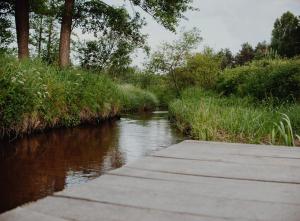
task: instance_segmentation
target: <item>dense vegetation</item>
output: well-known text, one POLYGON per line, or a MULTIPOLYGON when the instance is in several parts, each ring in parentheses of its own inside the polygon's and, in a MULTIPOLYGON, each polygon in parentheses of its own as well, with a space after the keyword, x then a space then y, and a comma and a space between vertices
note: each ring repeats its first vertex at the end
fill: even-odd
POLYGON ((201 40, 196 30, 184 33, 180 39, 162 46, 158 51, 154 52, 149 62, 149 71, 155 73, 165 73, 164 77, 169 92, 174 93, 167 102, 169 106, 170 116, 177 127, 195 139, 234 142, 259 143, 291 145, 299 145, 300 123, 300 63, 298 47, 298 42, 300 26, 300 19, 287 11, 281 18, 276 20, 272 36, 272 41, 270 45, 265 42, 261 42, 254 48, 248 43, 243 44, 241 50, 234 56, 227 48, 218 52, 206 47, 202 52, 193 52, 192 50, 201 40), (282 33, 283 29, 288 31, 282 33))
POLYGON ((138 11, 128 11, 128 5, 131 9, 139 8, 149 14, 154 19, 168 30, 174 31, 184 12, 191 9, 191 0, 164 1, 132 1, 117 3, 108 3, 104 1, 84 0, 77 1, 73 0, 2 0, 0 6, 0 137, 22 133, 29 133, 34 130, 39 130, 50 127, 63 126, 72 126, 80 123, 104 119, 118 115, 123 111, 151 110, 159 103, 155 95, 138 87, 120 82, 115 82, 115 76, 126 72, 131 62, 131 53, 137 48, 148 50, 146 36, 141 31, 146 24, 145 19, 138 11), (87 33, 95 37, 84 42, 75 35, 79 33, 83 36, 87 33), (70 55, 72 50, 80 67, 73 65, 73 61, 70 55), (15 59, 18 54, 19 62, 15 59))
MULTIPOLYGON (((7 0, 0 3, 0 31, 0 73, 0 136, 11 135, 60 126, 73 126, 85 122, 92 122, 116 116, 125 111, 151 110, 156 107, 169 108, 171 118, 177 127, 195 139, 214 140, 233 142, 262 143, 292 145, 299 144, 300 124, 300 51, 299 43, 300 18, 287 11, 275 21, 270 43, 260 41, 255 47, 245 42, 237 54, 233 54, 229 49, 222 49, 217 52, 208 47, 201 51, 196 51, 202 39, 197 28, 182 33, 179 39, 172 42, 163 43, 160 48, 151 53, 142 70, 131 66, 131 55, 137 47, 149 52, 145 36, 140 29, 146 24, 137 12, 131 17, 124 5, 119 7, 105 4, 101 1, 46 0, 22 1, 14 1, 7 0), (95 38, 91 40, 73 42, 71 50, 72 31, 70 24, 84 32, 93 33, 95 38), (27 24, 19 30, 20 3, 32 6, 21 12, 26 16, 31 13, 30 21, 31 33, 27 24), (12 15, 16 17, 16 31, 18 42, 15 41, 11 23, 12 15), (70 66, 70 50, 74 51, 78 66, 70 66), (14 58, 15 50, 10 45, 18 44, 18 56, 23 61, 18 61, 14 58), (29 48, 33 59, 28 60, 29 48), (70 10, 71 14, 66 18, 66 10, 70 10), (62 27, 69 18, 68 27, 62 27), (61 22, 62 28, 60 32, 58 26, 61 22)), ((147 1, 132 1, 133 5, 153 13, 153 17, 168 29, 174 31, 176 25, 186 10, 190 9, 191 0, 175 1, 166 8, 163 1, 155 3, 147 1)))
POLYGON ((20 62, 13 58, 5 56, 1 56, 0 61, 0 136, 9 135, 16 135, 20 133, 29 133, 35 130, 40 130, 60 126, 73 126, 85 122, 91 122, 117 116, 123 111, 128 111, 149 110, 155 108, 157 101, 156 97, 151 93, 129 85, 124 86, 116 84, 106 76, 91 74, 81 70, 71 69, 72 68, 62 70, 54 66, 48 66, 39 61, 24 61, 20 62))
POLYGON ((255 61, 246 65, 231 69, 227 69, 220 75, 216 86, 219 92, 226 95, 234 94, 242 97, 247 96, 251 96, 259 100, 271 100, 280 102, 295 101, 300 101, 300 59, 279 59, 267 60, 255 61))
POLYGON ((235 96, 225 97, 212 92, 203 91, 201 88, 191 88, 184 91, 180 98, 170 103, 170 113, 178 128, 183 131, 191 135, 193 138, 203 140, 212 140, 236 142, 251 143, 264 143, 287 144, 281 134, 277 133, 277 129, 274 125, 280 123, 282 117, 281 113, 287 114, 291 122, 293 122, 294 132, 300 132, 300 105, 296 104, 272 106, 270 104, 254 102, 251 97, 243 98, 239 98, 235 96), (272 134, 273 129, 275 134, 273 138, 272 134))

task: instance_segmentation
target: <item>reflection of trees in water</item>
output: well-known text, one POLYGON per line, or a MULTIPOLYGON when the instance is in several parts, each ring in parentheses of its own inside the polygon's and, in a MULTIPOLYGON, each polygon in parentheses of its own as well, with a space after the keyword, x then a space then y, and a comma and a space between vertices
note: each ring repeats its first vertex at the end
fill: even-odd
POLYGON ((64 189, 66 182, 66 176, 74 171, 77 175, 86 174, 88 179, 99 176, 105 170, 123 165, 124 160, 118 150, 119 129, 115 121, 110 122, 105 122, 100 126, 83 126, 78 128, 68 129, 58 129, 47 133, 39 134, 30 137, 26 137, 10 144, 0 143, 0 146, 5 146, 7 151, 2 150, 0 161, 0 212, 14 207, 26 202, 38 199, 54 192, 64 189))

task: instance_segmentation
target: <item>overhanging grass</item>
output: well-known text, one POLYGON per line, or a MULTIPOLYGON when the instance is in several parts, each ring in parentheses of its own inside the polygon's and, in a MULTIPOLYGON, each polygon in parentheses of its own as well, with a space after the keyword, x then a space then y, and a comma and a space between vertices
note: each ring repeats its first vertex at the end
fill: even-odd
POLYGON ((156 104, 156 100, 155 96, 143 90, 132 87, 123 87, 115 83, 107 77, 88 73, 82 70, 70 69, 61 70, 53 66, 48 66, 38 61, 29 61, 19 62, 12 58, 4 56, 0 58, 0 137, 6 135, 24 133, 29 133, 34 130, 62 126, 74 126, 81 123, 114 117, 124 110, 128 111, 140 109, 153 108, 156 104))
POLYGON ((183 92, 181 99, 175 100, 169 105, 170 113, 179 129, 188 133, 195 139, 206 140, 211 140, 233 142, 256 143, 271 143, 271 133, 275 123, 279 122, 281 118, 280 113, 286 113, 290 118, 295 131, 299 133, 300 125, 300 105, 272 106, 264 104, 256 104, 248 98, 243 99, 234 97, 220 97, 213 93, 209 93, 197 88, 192 88, 183 92))
POLYGON ((121 85, 120 84, 119 89, 122 93, 122 98, 123 110, 126 111, 146 111, 151 110, 159 104, 158 100, 154 94, 150 92, 143 90, 132 85, 126 84, 128 85, 121 85))

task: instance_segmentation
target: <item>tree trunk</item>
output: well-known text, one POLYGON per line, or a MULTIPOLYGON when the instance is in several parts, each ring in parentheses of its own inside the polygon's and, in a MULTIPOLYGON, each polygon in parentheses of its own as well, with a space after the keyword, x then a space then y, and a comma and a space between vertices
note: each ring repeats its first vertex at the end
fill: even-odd
POLYGON ((38 57, 41 57, 41 48, 42 42, 43 26, 43 17, 44 16, 40 15, 39 28, 38 44, 38 57))
POLYGON ((50 17, 48 29, 48 34, 47 49, 47 54, 46 58, 48 63, 50 64, 51 62, 51 51, 52 39, 53 23, 53 19, 54 21, 53 17, 50 17))
POLYGON ((15 0, 15 20, 17 37, 18 49, 18 55, 19 59, 24 59, 29 57, 29 46, 28 48, 29 40, 29 1, 27 0, 15 0))
POLYGON ((64 12, 63 14, 61 26, 60 40, 59 53, 59 63, 60 67, 65 67, 69 65, 70 63, 70 45, 71 39, 70 41, 71 35, 72 18, 74 6, 74 0, 65 0, 64 12))

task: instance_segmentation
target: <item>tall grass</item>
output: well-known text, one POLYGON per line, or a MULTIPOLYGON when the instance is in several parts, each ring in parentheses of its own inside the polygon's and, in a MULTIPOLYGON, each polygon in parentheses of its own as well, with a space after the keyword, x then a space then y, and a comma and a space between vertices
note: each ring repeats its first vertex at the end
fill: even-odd
POLYGON ((271 138, 272 144, 274 144, 278 141, 285 144, 287 146, 295 146, 295 137, 298 138, 299 140, 299 135, 295 134, 295 136, 294 137, 294 133, 291 121, 289 117, 285 114, 281 114, 282 116, 282 120, 278 123, 274 123, 274 127, 272 131, 272 135, 271 138))
MULTIPOLYGON (((198 88, 192 88, 183 92, 181 98, 170 103, 169 107, 171 115, 179 129, 186 132, 196 139, 205 140, 212 140, 232 142, 257 143, 272 143, 272 131, 274 127, 274 123, 280 122, 281 118, 280 113, 286 113, 295 125, 295 131, 299 133, 300 120, 299 122, 300 105, 278 106, 277 107, 265 104, 261 104, 253 103, 252 98, 220 97, 213 93, 204 91, 198 88)), ((280 138, 275 144, 285 144, 280 138)))
POLYGON ((140 106, 143 110, 145 106, 153 108, 156 104, 156 98, 152 94, 133 87, 122 87, 105 76, 91 74, 81 70, 71 69, 73 68, 61 70, 53 66, 47 66, 41 62, 37 61, 29 61, 19 62, 13 58, 3 56, 0 59, 0 137, 13 134, 26 133, 47 128, 61 126, 72 126, 77 125, 83 122, 88 122, 113 117, 120 114, 121 111, 138 110, 140 106))
POLYGON ((122 94, 121 98, 123 106, 123 110, 128 111, 147 111, 151 110, 159 104, 159 102, 155 95, 152 93, 141 89, 132 85, 126 84, 128 85, 123 85, 119 86, 119 90, 123 93, 122 94))

